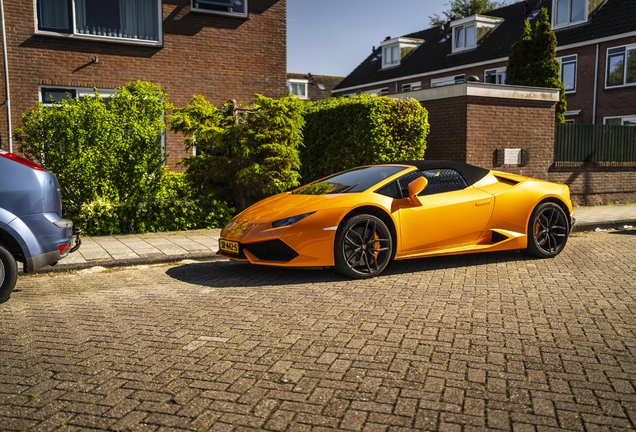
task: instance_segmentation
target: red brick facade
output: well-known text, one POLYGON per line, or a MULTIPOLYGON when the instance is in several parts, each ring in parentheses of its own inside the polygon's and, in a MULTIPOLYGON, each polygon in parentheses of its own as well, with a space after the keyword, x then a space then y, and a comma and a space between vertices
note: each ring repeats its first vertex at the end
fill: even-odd
MULTIPOLYGON (((6 24, 12 123, 14 127, 19 123, 21 113, 35 106, 39 98, 39 86, 47 86, 115 88, 131 81, 144 80, 161 84, 175 106, 185 106, 194 94, 201 94, 218 106, 231 98, 250 103, 255 92, 276 98, 286 95, 286 0, 249 0, 249 17, 244 18, 191 11, 190 0, 163 0, 162 5, 162 31, 163 43, 159 46, 143 46, 120 43, 85 40, 45 35, 35 29, 34 0, 4 0, 6 24), (98 63, 91 62, 96 55, 98 63)), ((171 167, 186 155, 181 136, 168 132, 166 145, 171 167)), ((6 106, 0 108, 0 147, 6 149, 8 140, 6 106)), ((0 100, 6 99, 4 78, 2 74, 0 89, 0 100)))
POLYGON ((541 96, 541 90, 537 89, 536 95, 529 91, 525 96, 511 95, 524 88, 510 88, 507 95, 499 95, 497 91, 487 92, 497 86, 478 83, 467 83, 440 89, 422 90, 413 94, 429 112, 431 131, 427 140, 426 160, 439 159, 470 163, 481 167, 500 170, 570 185, 573 203, 590 205, 636 200, 636 164, 625 164, 612 166, 577 164, 554 164, 554 119, 555 101, 546 96, 541 96), (497 164, 497 149, 523 149, 529 157, 525 166, 497 164), (460 95, 458 89, 466 89, 460 95))

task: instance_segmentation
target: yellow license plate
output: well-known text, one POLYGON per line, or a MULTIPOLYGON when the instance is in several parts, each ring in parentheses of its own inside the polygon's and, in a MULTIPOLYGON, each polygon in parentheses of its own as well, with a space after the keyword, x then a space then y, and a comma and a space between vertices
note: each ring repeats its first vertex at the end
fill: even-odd
POLYGON ((239 243, 237 242, 220 239, 219 240, 219 249, 225 252, 226 252, 230 253, 239 255, 239 243))

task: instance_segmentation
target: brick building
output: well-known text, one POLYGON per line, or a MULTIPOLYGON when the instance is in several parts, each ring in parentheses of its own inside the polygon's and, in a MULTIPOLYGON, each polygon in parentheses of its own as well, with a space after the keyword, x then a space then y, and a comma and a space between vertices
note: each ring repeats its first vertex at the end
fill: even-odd
POLYGON ((315 75, 309 73, 305 74, 299 73, 287 73, 287 82, 288 92, 302 99, 310 101, 324 100, 330 97, 333 89, 344 77, 337 76, 315 75))
POLYGON ((363 92, 375 94, 398 94, 428 88, 465 82, 472 76, 486 83, 505 84, 506 66, 511 45, 521 38, 524 20, 530 20, 534 26, 541 8, 547 8, 558 41, 557 56, 561 64, 561 76, 566 88, 567 110, 565 121, 579 123, 636 125, 636 0, 526 0, 490 12, 453 21, 440 28, 432 28, 397 38, 388 38, 380 43, 362 63, 334 88, 333 95, 348 96, 363 92))
MULTIPOLYGON (((151 81, 162 85, 174 106, 185 106, 194 94, 201 94, 217 106, 230 99, 250 102, 256 92, 276 99, 286 94, 286 0, 4 0, 4 12, 8 74, 1 74, 0 100, 5 101, 9 82, 11 123, 14 128, 25 110, 35 107, 38 101, 47 102, 70 96, 75 97, 92 92, 94 87, 106 95, 127 82, 138 80, 151 81)), ((186 156, 182 137, 168 132, 165 143, 171 165, 186 156)), ((5 103, 0 109, 0 148, 7 149, 9 145, 7 107, 5 103)))

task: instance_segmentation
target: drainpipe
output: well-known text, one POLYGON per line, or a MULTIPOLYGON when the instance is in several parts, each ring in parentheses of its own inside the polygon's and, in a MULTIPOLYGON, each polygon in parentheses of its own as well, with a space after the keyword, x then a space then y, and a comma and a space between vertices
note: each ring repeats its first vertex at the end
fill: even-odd
POLYGON ((599 45, 597 42, 596 49, 595 71, 594 78, 594 84, 593 107, 593 113, 592 124, 596 123, 597 100, 598 73, 599 65, 599 45))
POLYGON ((7 46, 6 38, 5 21, 4 7, 3 0, 0 0, 0 10, 2 33, 2 49, 4 64, 4 71, 6 94, 7 121, 8 127, 8 151, 12 153, 12 132, 10 94, 9 71, 8 67, 7 46))

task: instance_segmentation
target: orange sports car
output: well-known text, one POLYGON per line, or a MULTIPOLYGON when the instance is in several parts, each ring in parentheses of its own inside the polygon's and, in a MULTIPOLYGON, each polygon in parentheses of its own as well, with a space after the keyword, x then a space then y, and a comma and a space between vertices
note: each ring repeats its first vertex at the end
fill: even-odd
POLYGON ((288 267, 333 267, 344 275, 354 278, 367 278, 379 275, 390 261, 431 256, 521 249, 534 256, 543 258, 554 257, 564 249, 573 223, 569 186, 464 164, 444 161, 413 161, 359 167, 324 178, 291 191, 273 196, 256 203, 233 218, 221 231, 218 254, 231 259, 264 265, 288 267))

